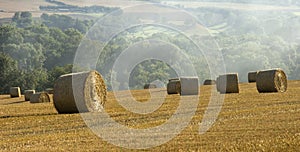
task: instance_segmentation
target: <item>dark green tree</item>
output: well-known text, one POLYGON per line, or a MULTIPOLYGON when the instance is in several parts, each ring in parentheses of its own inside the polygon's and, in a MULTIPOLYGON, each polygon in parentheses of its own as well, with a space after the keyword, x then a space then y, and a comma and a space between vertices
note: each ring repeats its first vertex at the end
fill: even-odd
POLYGON ((38 91, 42 91, 46 89, 46 85, 48 82, 48 75, 46 70, 42 68, 37 68, 31 71, 21 71, 20 78, 18 82, 18 83, 22 90, 33 89, 37 90, 38 91))
MULTIPOLYGON (((132 89, 142 89, 146 83, 150 83, 154 81, 158 80, 162 82, 167 83, 167 81, 170 77, 171 78, 177 77, 176 72, 169 66, 165 63, 161 61, 155 60, 149 60, 145 61, 136 66, 130 74, 129 87, 132 89)), ((125 88, 121 88, 119 89, 123 89, 125 88)))
POLYGON ((47 88, 53 88, 54 86, 55 81, 62 75, 71 73, 76 72, 82 71, 84 70, 78 67, 74 67, 74 69, 72 64, 68 64, 63 66, 58 66, 54 67, 51 71, 48 72, 48 77, 47 84, 45 84, 43 85, 47 88))
POLYGON ((21 29, 19 29, 12 25, 3 25, 1 26, 0 27, 0 48, 1 46, 0 50, 3 51, 4 46, 7 44, 14 44, 18 45, 22 43, 23 43, 24 39, 22 35, 21 29))
POLYGON ((13 22, 17 22, 21 17, 21 13, 20 12, 16 12, 13 17, 12 20, 13 22))
POLYGON ((42 68, 45 60, 45 57, 43 53, 42 52, 42 46, 39 44, 24 43, 19 45, 13 44, 8 44, 4 46, 5 51, 3 51, 7 54, 8 54, 14 59, 18 61, 18 67, 21 69, 19 70, 27 71, 34 70, 32 69, 38 68, 42 68))
POLYGON ((17 85, 18 78, 19 74, 16 61, 15 61, 8 55, 0 52, 0 82, 1 86, 0 89, 0 93, 9 93, 9 88, 13 86, 17 85))
POLYGON ((27 11, 23 12, 16 12, 12 20, 12 21, 16 23, 17 27, 19 27, 23 28, 31 26, 33 24, 32 13, 27 11))

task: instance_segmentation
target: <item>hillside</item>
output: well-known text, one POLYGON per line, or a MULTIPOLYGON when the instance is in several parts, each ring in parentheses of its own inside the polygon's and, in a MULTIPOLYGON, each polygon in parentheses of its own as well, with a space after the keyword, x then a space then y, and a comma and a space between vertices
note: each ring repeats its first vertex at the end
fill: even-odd
POLYGON ((33 1, 29 0, 21 0, 23 1, 15 0, 1 0, 0 3, 0 10, 2 10, 0 13, 0 18, 12 18, 15 12, 22 11, 28 11, 32 12, 34 17, 40 16, 43 13, 39 11, 39 6, 44 5, 52 5, 42 0, 37 0, 33 1))
MULTIPOLYGON (((59 12, 45 11, 40 9, 40 6, 58 6, 54 4, 56 3, 52 3, 45 1, 47 0, 34 0, 36 1, 26 0, 21 1, 15 0, 1 0, 0 3, 0 18, 12 18, 14 14, 14 13, 22 11, 28 11, 32 13, 33 17, 39 17, 42 13, 55 14, 68 15, 77 18, 83 18, 82 15, 85 15, 85 19, 87 17, 99 17, 99 13, 76 13, 67 11, 59 12)), ((67 0, 57 0, 57 2, 61 2, 66 4, 67 5, 83 7, 93 6, 98 5, 96 6, 113 7, 127 7, 131 5, 136 5, 141 4, 141 2, 135 1, 111 0, 113 1, 97 1, 95 0, 91 1, 77 0, 73 1, 67 0)), ((101 12, 100 15, 102 15, 101 12)))
MULTIPOLYGON (((240 3, 224 1, 225 2, 212 2, 206 1, 208 2, 194 1, 162 1, 162 3, 170 5, 181 6, 185 7, 186 8, 213 8, 226 9, 235 10, 254 11, 286 11, 299 10, 299 6, 293 5, 282 5, 278 3, 277 5, 263 4, 252 2, 248 2, 240 3)), ((277 2, 272 2, 275 3, 277 2)))
MULTIPOLYGON (((200 91, 200 101, 195 115, 187 128, 171 141, 158 147, 150 149, 152 151, 249 151, 296 151, 300 149, 300 81, 289 81, 288 86, 288 92, 280 94, 273 93, 261 94, 256 92, 255 84, 250 84, 244 83, 240 84, 240 94, 227 94, 222 109, 216 122, 210 130, 202 135, 198 134, 199 125, 210 98, 211 90, 211 86, 201 86, 200 91)), ((32 104, 25 102, 23 98, 10 99, 8 95, 0 95, 0 122, 1 126, 0 133, 0 151, 84 151, 127 151, 128 149, 120 148, 110 144, 97 137, 85 124, 79 114, 58 114, 51 103, 39 104, 32 104)), ((146 128, 158 125, 166 121, 174 112, 178 106, 179 96, 175 95, 167 96, 164 104, 160 109, 148 115, 139 115, 126 111, 118 105, 110 91, 105 108, 112 118, 124 125, 135 128, 146 128)), ((149 97, 147 90, 137 90, 132 92, 133 96, 139 101, 146 101, 149 97)), ((165 89, 158 89, 154 91, 165 92, 165 89)), ((161 98, 155 97, 151 97, 155 100, 162 100, 161 98)), ((189 98, 185 98, 183 102, 188 102, 189 98)))
MULTIPOLYGON (((42 10, 41 11, 40 6, 56 6, 55 2, 61 3, 72 6, 85 7, 95 6, 114 7, 124 8, 132 6, 141 5, 146 3, 141 0, 109 0, 111 1, 104 0, 98 1, 100 0, 93 0, 89 1, 81 0, 57 0, 53 3, 46 0, 37 0, 33 1, 27 0, 20 1, 16 0, 0 0, 0 18, 12 18, 15 12, 24 11, 28 11, 32 13, 34 17, 39 17, 42 13, 55 14, 69 15, 69 16, 82 18, 82 15, 85 15, 85 17, 99 17, 99 14, 91 13, 76 13, 69 11, 64 10, 64 11, 55 12, 42 10)), ((165 0, 161 0, 163 1, 158 1, 159 3, 178 7, 178 6, 186 8, 209 8, 224 9, 235 10, 256 11, 260 10, 269 11, 273 10, 274 11, 299 11, 299 6, 298 2, 294 2, 290 4, 285 2, 281 2, 265 1, 264 3, 259 1, 246 2, 244 1, 239 2, 227 0, 223 1, 191 1, 185 2, 187 1, 165 0), (274 3, 278 5, 269 5, 274 3)))

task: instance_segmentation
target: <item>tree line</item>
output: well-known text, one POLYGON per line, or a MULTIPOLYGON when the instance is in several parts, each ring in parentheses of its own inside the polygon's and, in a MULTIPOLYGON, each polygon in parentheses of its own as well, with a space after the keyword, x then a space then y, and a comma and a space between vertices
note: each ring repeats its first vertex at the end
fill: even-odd
POLYGON ((73 58, 77 48, 83 36, 83 33, 92 25, 92 21, 81 21, 62 15, 51 15, 43 14, 39 20, 34 20, 30 12, 17 12, 12 19, 12 23, 6 24, 0 26, 0 70, 1 82, 0 93, 8 93, 9 87, 14 86, 19 86, 23 89, 32 89, 43 90, 46 88, 52 88, 55 80, 59 76, 66 73, 70 73, 72 70, 73 58))
MULTIPOLYGON (((36 19, 28 12, 18 12, 13 16, 11 24, 0 25, 0 93, 7 93, 10 86, 19 86, 23 89, 33 89, 42 90, 53 87, 54 82, 60 75, 72 72, 74 56, 79 45, 86 33, 95 22, 92 20, 81 20, 72 18, 68 16, 55 14, 51 15, 46 14, 42 14, 40 18, 36 19)), ((228 10, 213 8, 200 8, 198 9, 187 9, 191 12, 209 29, 213 38, 219 46, 219 50, 223 57, 225 66, 227 72, 235 72, 239 73, 240 81, 247 81, 247 72, 271 68, 282 68, 287 74, 290 79, 300 79, 300 48, 297 40, 300 36, 300 18, 291 12, 254 12, 250 13, 245 11, 228 10)), ((210 70, 205 61, 214 59, 202 57, 194 54, 200 52, 184 36, 176 35, 170 31, 144 26, 144 29, 139 27, 120 33, 109 42, 104 49, 97 62, 97 70, 101 72, 107 84, 108 89, 111 89, 111 83, 118 83, 117 80, 111 80, 111 75, 117 75, 116 71, 111 70, 114 62, 123 50, 140 41, 153 38, 162 40, 173 44, 177 44, 179 48, 189 53, 193 64, 198 66, 196 70, 201 82, 210 77, 210 70)), ((183 69, 182 65, 178 64, 173 67, 156 60, 148 60, 137 65, 131 73, 125 73, 130 76, 129 84, 117 84, 121 90, 127 85, 132 89, 141 89, 145 83, 149 83, 156 80, 160 80, 164 82, 169 78, 176 77, 175 69, 183 69)), ((101 31, 89 34, 97 34, 93 37, 101 36, 105 36, 107 31, 101 31)), ((117 23, 118 19, 112 19, 111 22, 117 23)), ((97 49, 96 45, 89 46, 97 49)), ((82 70, 80 66, 75 68, 82 70)), ((183 24, 191 24, 187 22, 183 24)), ((122 78, 114 77, 118 79, 122 78)))

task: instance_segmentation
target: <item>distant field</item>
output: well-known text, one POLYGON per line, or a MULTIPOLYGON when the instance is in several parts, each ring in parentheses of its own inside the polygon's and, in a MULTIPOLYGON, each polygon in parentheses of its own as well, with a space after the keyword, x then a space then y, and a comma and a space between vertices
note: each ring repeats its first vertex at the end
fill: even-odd
MULTIPOLYGON (((219 116, 216 122, 208 132, 202 135, 198 134, 199 125, 210 98, 211 86, 202 86, 200 89, 200 101, 195 115, 187 128, 175 138, 167 143, 155 148, 149 149, 153 151, 268 151, 298 151, 300 147, 300 81, 289 81, 288 86, 288 92, 280 94, 275 93, 261 94, 257 93, 255 84, 240 83, 240 94, 230 94, 226 95, 225 101, 219 116)), ((129 151, 128 149, 120 148, 110 144, 94 135, 92 131, 86 126, 79 114, 63 114, 59 115, 54 108, 52 103, 36 104, 32 104, 25 102, 23 97, 12 99, 7 95, 0 95, 0 139, 0 151, 104 151, 129 151)), ((124 110, 121 106, 117 104, 111 92, 109 93, 108 100, 105 108, 112 118, 124 125, 136 128, 144 128, 156 126, 166 121, 174 112, 178 105, 179 95, 174 95, 167 96, 165 102, 161 108, 153 113, 148 115, 138 115, 124 110)), ((132 91, 134 97, 139 101, 145 101, 150 98, 148 91, 141 90, 139 91, 132 91)), ((154 91, 165 92, 165 89, 158 89, 154 91)), ((162 100, 161 98, 151 97, 155 100, 162 100)))
POLYGON ((96 5, 112 7, 127 7, 140 4, 143 2, 131 0, 58 0, 67 4, 81 6, 89 6, 96 5))
MULTIPOLYGON (((33 0, 35 1, 29 0, 21 0, 23 1, 17 0, 1 0, 0 3, 0 18, 12 18, 15 12, 22 11, 28 11, 32 13, 34 17, 38 17, 43 13, 53 14, 53 12, 48 12, 40 11, 39 6, 55 5, 50 3, 49 3, 44 0, 33 0)), ((111 7, 126 7, 140 4, 141 2, 134 1, 118 0, 89 0, 57 0, 63 2, 70 5, 83 6, 90 6, 95 5, 111 7)), ((55 14, 71 15, 69 16, 77 17, 79 13, 70 13, 66 12, 60 13, 62 12, 58 12, 55 14)), ((96 14, 83 14, 92 17, 96 16, 97 18, 100 14, 94 15, 96 14)))
POLYGON ((161 3, 171 5, 179 5, 183 6, 187 8, 194 8, 209 7, 213 8, 232 9, 237 10, 256 11, 261 10, 266 11, 283 10, 281 11, 288 10, 299 10, 300 8, 300 7, 294 6, 278 6, 270 5, 254 4, 248 3, 250 4, 234 3, 216 2, 199 2, 181 1, 164 1, 161 3))
MULTIPOLYGON (((46 1, 42 0, 33 0, 35 1, 29 0, 21 0, 23 1, 15 0, 1 0, 0 3, 0 18, 11 18, 14 16, 15 12, 26 11, 28 11, 32 13, 33 17, 41 17, 39 16, 43 13, 54 14, 68 15, 77 18, 89 18, 98 17, 102 15, 104 14, 82 14, 67 12, 49 12, 41 11, 39 8, 39 6, 44 6, 53 5, 55 4, 47 3, 46 1)), ((86 5, 81 5, 84 6, 86 5)))
POLYGON ((42 5, 51 5, 51 4, 46 2, 43 0, 33 0, 35 1, 29 0, 21 0, 23 1, 17 0, 1 0, 0 3, 0 9, 8 12, 23 11, 39 11, 39 6, 42 5))
POLYGON ((40 16, 43 13, 39 11, 39 6, 44 5, 53 5, 49 3, 48 3, 43 0, 20 0, 1 0, 0 3, 0 10, 1 10, 4 12, 0 12, 0 18, 9 18, 13 17, 14 13, 20 11, 28 11, 32 13, 34 17, 40 16))
MULTIPOLYGON (((250 10, 254 11, 259 10, 292 10, 299 11, 300 7, 292 6, 288 7, 280 6, 260 5, 254 4, 250 4, 228 3, 206 2, 191 2, 179 1, 181 2, 175 1, 162 1, 163 4, 173 5, 171 6, 178 5, 188 8, 209 7, 227 9, 250 10)), ((42 0, 21 0, 23 1, 17 0, 0 0, 0 18, 11 18, 15 12, 22 11, 30 11, 34 17, 39 17, 42 13, 46 13, 53 14, 53 12, 44 12, 39 10, 39 6, 55 5, 42 0)), ((57 0, 63 2, 70 5, 83 6, 90 6, 95 5, 111 7, 119 7, 124 8, 141 4, 144 4, 140 1, 126 0, 57 0)), ((61 14, 75 16, 79 14, 73 13, 62 13, 58 12, 57 14, 61 14)), ((138 10, 130 10, 136 12, 145 11, 140 9, 138 10)), ((93 16, 93 14, 84 14, 86 15, 93 16)))

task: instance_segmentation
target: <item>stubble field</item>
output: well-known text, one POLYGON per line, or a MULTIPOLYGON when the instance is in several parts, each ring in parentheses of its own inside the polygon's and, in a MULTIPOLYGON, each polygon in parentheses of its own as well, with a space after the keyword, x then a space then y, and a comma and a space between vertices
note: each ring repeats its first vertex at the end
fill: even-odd
MULTIPOLYGON (((299 151, 300 147, 300 81, 289 81, 287 93, 276 93, 260 94, 256 91, 255 84, 250 84, 244 83, 240 84, 240 94, 227 94, 221 111, 215 124, 205 134, 199 135, 199 124, 208 105, 211 94, 211 86, 201 86, 200 91, 200 100, 195 114, 188 126, 180 134, 170 141, 160 146, 146 150, 155 151, 299 151)), ((57 114, 57 113, 52 103, 32 104, 24 101, 24 97, 11 99, 8 95, 1 95, 0 98, 0 151, 127 151, 131 150, 115 146, 95 135, 87 126, 79 114, 57 114)), ((164 99, 153 96, 152 100, 165 100, 161 108, 153 113, 146 115, 138 115, 125 110, 120 106, 114 98, 113 93, 109 93, 105 108, 112 118, 121 124, 134 128, 147 128, 156 126, 162 124, 171 117, 178 106, 180 95, 172 95, 168 96, 164 99)), ((146 90, 132 91, 133 96, 139 101, 144 102, 148 100, 151 94, 146 90)), ((155 91, 164 93, 166 89, 157 89, 155 91)), ((183 102, 191 102, 186 98, 183 102)))

